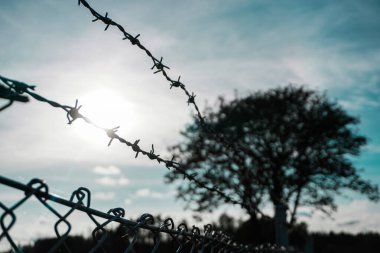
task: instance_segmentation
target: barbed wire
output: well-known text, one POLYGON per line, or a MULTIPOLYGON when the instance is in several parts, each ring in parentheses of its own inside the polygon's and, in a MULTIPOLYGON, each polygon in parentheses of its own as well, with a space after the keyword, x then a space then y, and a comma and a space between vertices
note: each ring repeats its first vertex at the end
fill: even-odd
MULTIPOLYGON (((92 22, 102 21, 106 25, 104 30, 106 31, 110 27, 116 27, 123 35, 122 40, 129 40, 133 46, 136 46, 144 52, 152 61, 153 65, 151 68, 154 74, 161 73, 169 83, 171 89, 174 87, 179 88, 184 92, 187 97, 186 103, 189 105, 192 104, 196 111, 197 119, 202 129, 206 130, 206 133, 214 138, 221 143, 232 152, 224 154, 230 158, 237 157, 242 161, 246 158, 238 152, 237 148, 238 148, 248 154, 256 156, 249 147, 244 146, 240 143, 233 142, 229 140, 221 133, 216 132, 215 130, 206 124, 205 118, 202 114, 195 100, 196 94, 188 90, 183 82, 180 81, 181 77, 180 75, 176 80, 170 77, 166 69, 170 69, 170 67, 163 63, 163 56, 158 60, 148 48, 142 44, 140 40, 139 41, 140 34, 134 35, 128 33, 124 27, 110 18, 110 17, 107 11, 104 16, 98 12, 85 0, 78 0, 78 5, 82 5, 90 11, 94 18, 92 22)), ((242 202, 247 210, 253 210, 262 216, 268 218, 258 207, 254 206, 248 201, 247 205, 243 200, 242 202)), ((231 169, 231 172, 240 173, 235 171, 231 169)), ((239 192, 238 187, 235 191, 239 192)), ((233 204, 237 202, 229 202, 233 204)))
POLYGON ((0 106, 0 111, 2 111, 4 110, 13 104, 14 101, 23 102, 28 102, 29 100, 27 96, 25 96, 18 94, 8 87, 6 87, 2 85, 0 85, 0 98, 2 98, 8 100, 8 103, 7 103, 1 107, 0 106))
POLYGON ((163 163, 168 170, 173 169, 182 174, 184 179, 187 179, 195 184, 199 187, 207 190, 218 195, 228 203, 239 205, 244 208, 248 209, 251 206, 247 206, 244 202, 236 200, 226 194, 221 190, 215 187, 208 186, 206 181, 204 182, 197 178, 197 173, 189 174, 182 165, 174 160, 175 156, 170 159, 165 159, 155 152, 153 143, 150 151, 143 150, 139 145, 140 139, 136 140, 132 142, 125 139, 118 135, 117 133, 119 126, 110 129, 101 127, 92 120, 79 112, 81 108, 76 99, 75 106, 63 105, 55 101, 46 98, 30 90, 34 91, 36 86, 27 84, 26 83, 10 79, 0 75, 0 80, 17 94, 28 94, 38 101, 46 103, 53 107, 61 109, 65 111, 69 126, 77 119, 82 119, 87 123, 105 132, 109 138, 108 147, 115 139, 124 144, 135 152, 135 159, 140 154, 147 157, 151 160, 157 161, 159 164, 163 163))
MULTIPOLYGON (((148 152, 143 150, 138 146, 139 140, 137 140, 132 143, 122 138, 116 134, 119 126, 111 129, 106 129, 99 126, 88 118, 79 113, 80 107, 77 100, 74 107, 67 106, 63 106, 50 100, 48 100, 34 93, 29 91, 31 96, 40 101, 48 103, 54 107, 59 107, 65 110, 67 114, 67 118, 70 124, 77 119, 81 118, 88 123, 93 125, 98 128, 104 130, 110 138, 108 145, 110 145, 114 139, 116 139, 130 147, 136 152, 136 158, 140 152, 153 160, 164 163, 168 169, 173 168, 183 176, 196 184, 197 186, 212 192, 216 193, 226 202, 239 205, 248 210, 253 210, 263 216, 261 217, 267 217, 258 207, 254 206, 248 201, 241 201, 235 200, 214 186, 212 187, 208 186, 207 182, 203 182, 194 177, 199 173, 188 173, 185 168, 174 161, 174 155, 171 160, 164 160, 154 153, 154 147, 152 143, 152 149, 148 152)), ((197 112, 197 117, 200 124, 204 129, 207 129, 207 133, 212 135, 232 151, 232 156, 240 157, 241 158, 239 154, 232 146, 222 135, 218 134, 210 128, 206 126, 205 120, 200 111, 195 99, 196 95, 192 91, 191 94, 180 80, 180 75, 177 80, 171 79, 165 69, 171 69, 163 63, 163 57, 161 57, 159 61, 137 38, 141 35, 133 36, 126 31, 123 26, 115 22, 109 17, 107 12, 104 17, 94 9, 84 0, 78 0, 78 5, 81 4, 87 8, 95 18, 93 22, 100 20, 106 25, 105 30, 107 30, 111 25, 117 27, 124 35, 123 40, 129 40, 132 45, 136 45, 150 57, 153 63, 152 70, 155 70, 154 74, 161 72, 166 79, 166 80, 170 82, 170 89, 174 87, 182 89, 187 97, 187 103, 188 105, 192 104, 197 112)), ((21 91, 24 92, 29 89, 34 89, 34 87, 29 87, 23 83, 17 82, 25 85, 21 87, 21 91)), ((227 156, 231 158, 231 154, 226 154, 227 156)), ((239 192, 238 187, 235 192, 239 192)), ((7 79, 16 82, 18 81, 7 79)))
MULTIPOLYGON (((0 239, 6 238, 13 249, 20 252, 9 231, 17 221, 15 211, 32 196, 36 197, 46 208, 59 219, 54 226, 54 230, 58 239, 49 252, 54 252, 61 247, 65 248, 67 252, 71 252, 66 243, 72 226, 67 219, 74 211, 85 212, 95 225, 92 235, 96 244, 89 252, 95 252, 99 249, 103 249, 103 245, 107 234, 105 227, 110 223, 115 222, 125 226, 129 231, 127 235, 132 235, 133 237, 125 252, 132 252, 137 236, 136 230, 143 229, 151 231, 155 237, 155 241, 152 252, 156 252, 160 243, 159 233, 167 233, 178 242, 178 237, 184 238, 185 244, 191 244, 191 252, 198 248, 202 253, 206 248, 210 248, 212 253, 216 248, 220 252, 264 252, 264 250, 279 250, 284 250, 273 246, 255 248, 251 246, 238 244, 222 233, 214 232, 211 225, 205 226, 203 235, 195 225, 190 231, 185 224, 180 224, 175 230, 173 221, 170 217, 158 226, 154 226, 154 217, 149 214, 144 214, 136 221, 124 219, 125 211, 121 208, 111 209, 106 213, 90 208, 90 191, 82 187, 73 192, 69 201, 52 195, 48 192, 48 187, 41 179, 34 179, 25 185, 4 177, 0 176, 0 183, 7 185, 25 192, 25 196, 9 208, 0 201, 0 209, 5 210, 0 219, 1 232, 0 239), (71 208, 67 213, 61 214, 46 202, 52 201, 71 208), (57 227, 64 223, 67 229, 63 234, 57 227), (107 222, 99 223, 95 217, 105 218, 107 222), (7 217, 12 221, 6 225, 4 221, 7 217)), ((6 85, 7 96, 0 96, 9 100, 8 104, 0 108, 0 111, 8 107, 15 101, 21 101, 27 97, 22 94, 27 94, 37 100, 48 104, 53 107, 65 110, 69 125, 78 119, 82 119, 87 123, 105 132, 109 138, 108 147, 115 139, 132 149, 135 154, 135 159, 140 154, 165 165, 169 169, 174 170, 199 187, 219 195, 226 202, 239 205, 248 210, 253 210, 265 217, 265 215, 258 208, 229 196, 215 186, 211 186, 197 178, 197 173, 188 173, 182 165, 174 160, 174 156, 170 159, 165 159, 155 152, 153 143, 150 151, 143 150, 139 145, 140 140, 128 141, 117 134, 119 126, 112 128, 104 128, 79 112, 81 107, 76 99, 75 106, 63 105, 53 100, 48 99, 34 92, 35 86, 0 76, 0 80, 6 85)), ((107 13, 103 16, 97 12, 84 0, 78 0, 78 4, 86 7, 95 18, 92 22, 101 21, 106 25, 105 30, 112 26, 117 27, 124 35, 123 40, 128 40, 146 53, 151 59, 153 63, 152 69, 154 74, 161 73, 170 84, 170 88, 180 88, 187 96, 187 105, 192 104, 196 111, 196 115, 200 125, 206 129, 208 134, 212 134, 228 148, 233 149, 233 155, 239 155, 229 142, 223 136, 207 126, 195 100, 196 95, 187 89, 180 76, 176 79, 172 79, 165 70, 170 68, 163 61, 163 56, 158 60, 138 39, 140 35, 132 36, 120 25, 112 20, 107 13)), ((181 243, 176 252, 180 252, 183 245, 181 243)))
POLYGON ((183 82, 180 81, 181 75, 176 79, 172 79, 167 73, 166 69, 171 69, 167 65, 163 63, 163 57, 157 58, 144 46, 138 38, 140 37, 140 33, 134 36, 127 32, 122 25, 118 24, 109 17, 108 12, 103 16, 90 6, 87 1, 83 0, 78 0, 78 5, 82 4, 85 7, 89 10, 94 17, 93 22, 99 21, 103 22, 106 26, 104 30, 106 31, 111 26, 116 27, 123 35, 123 40, 129 40, 132 45, 136 46, 146 53, 146 54, 152 61, 153 65, 151 68, 154 74, 161 73, 170 84, 170 89, 175 88, 180 88, 186 94, 187 98, 187 103, 188 105, 192 104, 196 111, 199 120, 201 124, 204 124, 204 119, 197 104, 195 100, 196 95, 188 90, 183 82))
POLYGON ((110 209, 107 213, 91 208, 91 191, 85 187, 80 187, 72 193, 69 200, 64 199, 59 196, 49 192, 49 187, 42 179, 33 179, 26 184, 21 183, 5 177, 0 176, 0 184, 25 192, 25 196, 21 198, 9 207, 0 201, 0 207, 3 211, 0 217, 0 224, 1 228, 0 243, 5 237, 15 252, 23 252, 12 237, 11 230, 16 223, 17 218, 16 211, 26 202, 30 200, 33 196, 49 211, 58 219, 54 225, 54 229, 57 239, 48 252, 55 252, 62 247, 68 252, 71 252, 67 242, 73 225, 67 220, 75 212, 85 212, 95 227, 92 231, 92 237, 95 245, 88 252, 96 252, 100 249, 106 252, 103 247, 109 232, 105 227, 112 223, 120 225, 126 229, 126 233, 118 239, 129 236, 133 238, 128 243, 124 252, 134 252, 134 248, 138 235, 139 229, 149 231, 153 234, 155 239, 151 252, 157 252, 161 241, 160 234, 166 234, 170 236, 173 242, 177 242, 179 245, 176 252, 181 252, 185 244, 191 244, 191 252, 220 252, 287 252, 284 248, 273 245, 267 245, 256 247, 235 242, 231 237, 219 231, 214 230, 213 226, 209 224, 205 225, 203 231, 198 227, 193 226, 190 230, 185 223, 181 223, 176 228, 172 218, 168 218, 159 224, 155 224, 153 215, 146 213, 140 216, 136 221, 130 220, 125 218, 125 210, 119 207, 110 209), (54 202, 59 205, 69 207, 68 211, 64 213, 60 212, 49 203, 54 202), (104 222, 99 222, 96 218, 101 218, 107 220, 104 222))
MULTIPOLYGON (((66 111, 69 125, 70 124, 77 119, 82 118, 86 122, 96 127, 105 131, 110 140, 108 146, 116 139, 130 147, 136 152, 136 158, 140 152, 150 158, 148 159, 155 160, 160 163, 163 162, 168 169, 172 168, 191 181, 199 187, 218 194, 224 201, 233 204, 237 204, 248 210, 254 210, 264 217, 268 217, 258 209, 258 207, 254 206, 248 201, 241 201, 235 200, 214 186, 212 187, 207 185, 207 182, 203 182, 195 178, 199 173, 188 173, 185 168, 178 163, 174 162, 174 156, 169 160, 162 159, 155 153, 153 143, 150 152, 142 150, 138 145, 140 140, 137 140, 132 143, 122 138, 116 134, 119 126, 110 129, 106 129, 101 127, 88 118, 79 113, 80 106, 78 106, 78 99, 76 102, 74 107, 63 105, 51 100, 49 100, 35 93, 31 92, 35 87, 28 85, 24 83, 5 78, 1 80, 7 80, 14 84, 19 84, 16 91, 20 94, 27 93, 39 101, 47 103, 54 107, 60 108, 66 111)), ((104 17, 94 9, 84 0, 78 0, 78 5, 81 4, 87 8, 95 18, 93 22, 100 20, 106 25, 105 30, 107 30, 111 25, 117 27, 124 35, 123 40, 129 40, 132 45, 136 45, 150 57, 153 63, 152 70, 155 70, 154 74, 161 72, 166 79, 166 80, 170 82, 170 89, 174 87, 182 89, 187 97, 187 105, 193 104, 196 111, 198 120, 201 126, 206 129, 208 134, 213 134, 216 139, 220 141, 233 152, 233 156, 239 157, 239 154, 225 138, 208 127, 206 127, 205 121, 195 100, 196 95, 192 91, 191 94, 180 80, 180 75, 177 80, 171 79, 165 69, 171 69, 163 63, 163 57, 161 57, 159 61, 137 38, 141 35, 133 36, 126 31, 121 25, 115 22, 109 17, 107 12, 104 17)), ((230 158, 232 154, 225 154, 230 158)), ((235 192, 239 192, 238 187, 235 192)), ((14 101, 11 101, 7 107, 14 101)))

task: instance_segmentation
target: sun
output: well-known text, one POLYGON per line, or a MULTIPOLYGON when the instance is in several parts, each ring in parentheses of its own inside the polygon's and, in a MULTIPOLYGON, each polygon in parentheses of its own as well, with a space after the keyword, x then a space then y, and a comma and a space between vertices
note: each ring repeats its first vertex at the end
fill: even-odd
MULTIPOLYGON (((131 132, 137 125, 138 120, 135 105, 114 91, 107 89, 99 89, 85 94, 79 98, 79 103, 81 106, 80 113, 86 117, 87 117, 97 125, 103 128, 113 128, 120 125, 124 132, 131 132)), ((99 130, 92 126, 83 122, 79 124, 75 124, 76 133, 86 140, 91 140, 95 143, 98 138, 94 135, 99 135, 99 130)))

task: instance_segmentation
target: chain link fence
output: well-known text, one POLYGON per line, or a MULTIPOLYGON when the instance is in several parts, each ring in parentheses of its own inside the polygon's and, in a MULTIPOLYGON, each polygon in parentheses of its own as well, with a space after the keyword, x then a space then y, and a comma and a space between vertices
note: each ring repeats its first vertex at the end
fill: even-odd
MULTIPOLYGON (((109 246, 109 239, 112 232, 112 227, 118 226, 124 234, 115 236, 122 243, 117 252, 145 252, 140 250, 138 245, 143 242, 146 252, 167 252, 167 245, 170 245, 171 252, 290 252, 283 248, 272 245, 266 245, 256 246, 240 244, 224 233, 216 230, 209 223, 202 228, 194 226, 188 227, 184 222, 175 227, 173 219, 169 218, 162 221, 155 220, 154 216, 148 213, 142 214, 137 220, 125 219, 125 209, 119 208, 112 208, 107 212, 103 212, 91 207, 91 193, 89 189, 81 187, 74 191, 68 200, 50 193, 48 185, 42 179, 33 179, 25 184, 0 176, 0 184, 23 192, 24 196, 11 204, 6 204, 0 198, 0 224, 1 228, 0 241, 0 247, 6 243, 12 248, 11 252, 24 252, 24 248, 15 239, 12 229, 19 224, 19 218, 23 215, 20 211, 28 202, 37 201, 41 207, 55 217, 55 221, 52 225, 56 238, 44 252, 78 252, 70 242, 73 228, 77 225, 69 221, 70 217, 79 212, 86 216, 92 227, 92 240, 84 252, 115 252, 115 249, 109 246), (67 207, 68 210, 63 211, 55 205, 67 207), (148 243, 144 242, 144 237, 152 239, 148 243)), ((240 205, 246 209, 253 209, 264 216, 255 206, 246 206, 245 202, 234 199, 209 182, 205 181, 196 174, 188 174, 181 164, 175 161, 175 157, 167 159, 161 157, 155 150, 153 143, 150 150, 143 150, 139 145, 140 140, 128 140, 116 134, 119 126, 109 129, 102 127, 79 111, 81 107, 76 99, 75 106, 63 105, 51 99, 46 98, 35 92, 35 86, 11 79, 0 75, 0 98, 10 101, 0 108, 1 111, 11 106, 14 101, 27 102, 29 97, 53 107, 64 111, 69 125, 78 119, 82 119, 90 125, 104 131, 109 138, 108 147, 115 140, 125 145, 134 152, 136 158, 140 154, 151 160, 163 165, 169 169, 173 169, 182 174, 184 178, 189 180, 196 185, 218 195, 228 203, 240 205)), ((139 40, 140 34, 135 36, 128 33, 122 26, 111 19, 107 14, 101 15, 84 0, 79 0, 78 4, 88 9, 94 18, 93 22, 100 21, 105 24, 105 30, 113 26, 123 34, 123 40, 127 40, 144 52, 152 61, 154 74, 161 73, 169 83, 169 88, 179 88, 184 92, 187 98, 186 103, 194 107, 200 126, 205 126, 205 119, 202 115, 195 100, 196 95, 187 89, 180 77, 172 79, 167 72, 169 67, 163 63, 163 57, 157 58, 139 40)), ((225 138, 211 129, 207 129, 208 133, 217 136, 228 147, 232 146, 225 138)), ((232 155, 240 155, 235 150, 232 155)))
POLYGON ((57 238, 46 252, 77 252, 69 246, 70 233, 75 225, 69 221, 70 216, 77 212, 84 213, 92 225, 92 245, 87 252, 115 252, 106 250, 107 240, 110 234, 110 228, 116 224, 123 229, 124 233, 116 238, 123 242, 125 248, 122 252, 141 252, 136 249, 139 239, 144 239, 144 237, 153 237, 152 242, 146 244, 150 252, 159 252, 161 244, 170 245, 175 252, 286 252, 286 249, 272 245, 262 245, 257 247, 238 243, 229 236, 220 231, 216 231, 210 223, 201 228, 194 226, 190 228, 184 223, 180 223, 177 227, 172 218, 167 218, 159 223, 156 222, 154 216, 148 213, 144 213, 136 220, 132 220, 125 218, 125 210, 122 208, 112 208, 108 212, 104 212, 91 208, 91 192, 88 188, 80 187, 71 194, 71 198, 67 200, 49 192, 49 187, 43 180, 37 179, 32 179, 29 183, 24 184, 2 176, 0 176, 0 184, 19 190, 24 192, 24 196, 9 206, 0 201, 0 224, 1 228, 0 241, 0 245, 8 242, 14 252, 23 252, 22 248, 18 244, 13 238, 12 229, 16 225, 18 217, 23 215, 21 210, 26 203, 35 200, 39 202, 40 206, 52 214, 56 219, 55 223, 51 224, 57 238), (69 209, 65 211, 60 210, 52 205, 52 202, 69 209))

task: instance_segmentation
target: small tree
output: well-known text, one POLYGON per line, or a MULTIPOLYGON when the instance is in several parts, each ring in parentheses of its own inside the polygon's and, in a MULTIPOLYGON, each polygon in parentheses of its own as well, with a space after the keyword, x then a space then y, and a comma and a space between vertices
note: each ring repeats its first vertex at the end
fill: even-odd
MULTIPOLYGON (((275 206, 280 203, 286 203, 291 213, 290 223, 295 224, 297 209, 301 206, 309 206, 329 214, 336 209, 335 196, 342 194, 345 188, 364 194, 372 201, 379 201, 378 186, 362 179, 351 161, 351 157, 359 155, 361 147, 366 144, 366 138, 360 135, 355 127, 359 122, 358 118, 349 115, 336 103, 329 100, 325 95, 303 87, 290 86, 273 89, 266 92, 256 92, 244 98, 237 98, 228 103, 221 96, 216 111, 207 106, 205 113, 207 120, 206 127, 200 127, 196 119, 182 133, 186 140, 171 148, 189 174, 195 173, 210 185, 221 190, 242 202, 247 206, 255 206, 246 210, 253 219, 268 200, 275 206), (212 129, 221 135, 210 134, 208 129, 212 129)), ((182 182, 178 187, 177 197, 196 205, 195 209, 199 211, 210 209, 225 202, 221 197, 190 183, 182 182)), ((167 181, 172 182, 182 179, 182 175, 173 170, 166 174, 167 181)))

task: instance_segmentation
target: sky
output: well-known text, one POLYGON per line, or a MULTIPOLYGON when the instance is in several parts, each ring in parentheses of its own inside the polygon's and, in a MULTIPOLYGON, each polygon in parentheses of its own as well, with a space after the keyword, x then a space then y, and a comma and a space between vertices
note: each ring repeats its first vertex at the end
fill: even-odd
MULTIPOLYGON (((130 34, 141 34, 140 41, 158 58, 163 56, 165 64, 170 65, 169 75, 174 78, 179 76, 188 89, 196 94, 196 101, 203 109, 206 102, 213 104, 220 94, 232 99, 236 90, 241 95, 293 83, 319 90, 341 105, 351 114, 360 118, 359 131, 370 140, 354 163, 363 170, 361 176, 380 185, 380 134, 378 127, 380 115, 380 3, 376 1, 252 1, 245 0, 181 1, 168 0, 152 1, 89 0, 94 8, 125 27, 130 34)), ((186 104, 187 97, 178 89, 171 89, 161 74, 153 75, 151 60, 140 50, 122 39, 122 35, 112 27, 104 31, 105 26, 99 22, 91 23, 93 18, 84 6, 78 7, 75 0, 20 0, 16 1, 0 1, 0 75, 35 85, 38 94, 66 105, 74 105, 77 98, 82 106, 81 112, 105 127, 120 126, 119 135, 131 141, 141 139, 140 146, 148 151, 153 143, 155 150, 165 157, 171 157, 166 148, 182 140, 179 132, 190 120, 195 111, 186 104)), ((66 198, 81 185, 92 190, 92 206, 104 211, 119 206, 125 208, 127 217, 135 218, 145 212, 174 217, 176 221, 195 214, 184 208, 184 203, 175 199, 175 185, 164 185, 165 167, 142 156, 135 159, 131 150, 116 142, 107 148, 108 136, 79 120, 69 126, 64 112, 32 99, 28 104, 15 104, 0 113, 0 149, 1 175, 26 183, 36 177, 47 181, 50 191, 66 198)), ((364 197, 356 194, 349 194, 349 199, 338 199, 338 210, 331 219, 317 213, 310 216, 308 210, 301 210, 300 220, 307 222, 311 231, 380 232, 380 204, 367 201, 364 197)), ((24 226, 15 226, 12 231, 21 243, 50 233, 52 229, 48 212, 35 202, 20 209, 18 222, 24 221, 24 226), (40 229, 29 236, 37 223, 40 229)), ((225 206, 203 216, 203 224, 224 212, 245 220, 245 213, 236 206, 225 206)), ((0 198, 4 203, 11 204, 22 196, 19 192, 0 185, 0 198)), ((84 220, 77 217, 76 222, 84 220)))

